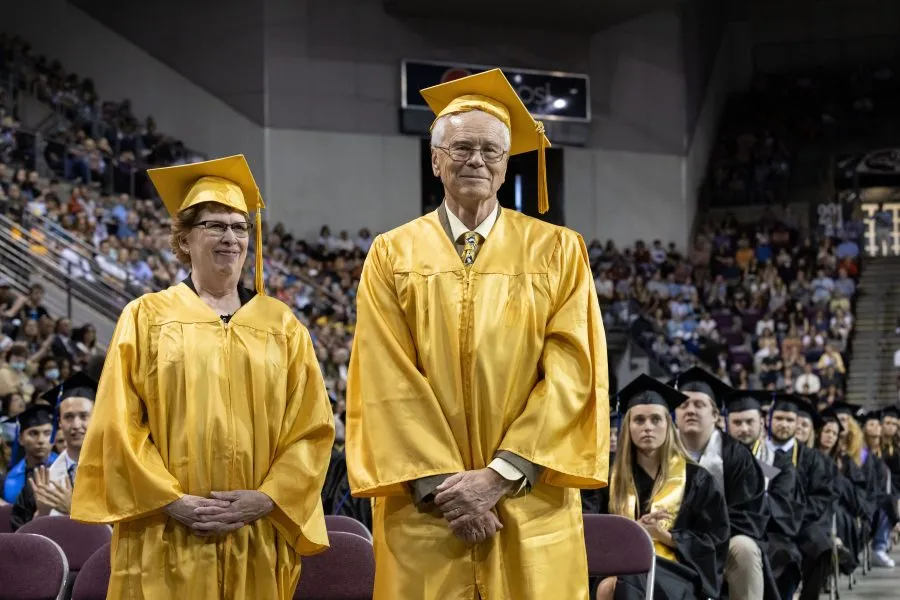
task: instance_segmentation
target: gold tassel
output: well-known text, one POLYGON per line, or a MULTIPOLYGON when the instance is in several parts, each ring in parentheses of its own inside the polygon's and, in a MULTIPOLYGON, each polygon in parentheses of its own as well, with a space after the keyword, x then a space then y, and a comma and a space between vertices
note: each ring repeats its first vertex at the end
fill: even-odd
POLYGON ((263 251, 262 226, 261 209, 257 207, 255 219, 256 240, 255 275, 255 282, 256 290, 259 295, 265 295, 264 277, 263 270, 263 251))
POLYGON ((546 213, 549 209, 549 201, 547 183, 545 156, 545 128, 542 122, 536 121, 536 129, 538 136, 538 210, 540 214, 546 213))

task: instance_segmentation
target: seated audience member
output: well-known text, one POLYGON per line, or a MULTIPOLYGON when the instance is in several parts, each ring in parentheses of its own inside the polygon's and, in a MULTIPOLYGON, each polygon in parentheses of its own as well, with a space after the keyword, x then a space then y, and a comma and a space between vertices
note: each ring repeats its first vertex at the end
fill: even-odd
POLYGON ((717 428, 719 408, 733 389, 710 373, 695 366, 668 383, 689 398, 676 409, 676 422, 680 438, 691 458, 711 473, 718 487, 724 494, 728 508, 730 527, 729 551, 724 573, 730 596, 733 600, 778 598, 778 591, 760 546, 764 543, 766 525, 769 518, 765 503, 765 481, 762 471, 749 449, 717 428))
MULTIPOLYGON (((657 556, 656 580, 652 596, 658 600, 718 598, 728 552, 729 524, 725 498, 710 473, 690 460, 680 441, 670 413, 688 398, 679 392, 645 375, 641 375, 619 393, 619 407, 625 410, 617 452, 608 487, 601 490, 600 512, 620 515, 638 521, 654 540, 657 556)), ((626 600, 646 597, 646 576, 625 576, 602 580, 596 598, 626 600)))
POLYGON ((3 500, 9 503, 15 502, 19 494, 26 485, 26 481, 32 477, 34 470, 41 466, 51 466, 58 456, 52 450, 53 418, 53 409, 45 404, 34 404, 18 415, 17 421, 19 434, 17 440, 20 447, 24 452, 24 456, 19 461, 17 456, 13 456, 14 465, 8 472, 3 483, 3 500))
POLYGON ((72 494, 80 452, 91 416, 96 395, 96 383, 85 375, 78 373, 59 386, 41 396, 51 403, 58 403, 59 428, 57 435, 65 441, 65 449, 49 467, 40 466, 35 469, 26 486, 21 491, 13 508, 10 523, 14 531, 37 516, 69 515, 72 494))

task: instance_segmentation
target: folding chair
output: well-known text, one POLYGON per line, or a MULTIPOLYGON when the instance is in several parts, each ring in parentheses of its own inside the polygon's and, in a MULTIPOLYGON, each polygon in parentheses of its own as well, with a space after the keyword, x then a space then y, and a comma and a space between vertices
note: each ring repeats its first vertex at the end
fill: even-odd
POLYGON ((329 532, 330 548, 322 553, 301 559, 301 573, 300 582, 294 596, 294 600, 371 600, 374 588, 375 565, 373 549, 370 541, 355 534, 335 531, 329 532))
POLYGON ((635 521, 617 515, 607 515, 583 514, 589 577, 606 577, 647 574, 646 600, 652 600, 654 587, 656 562, 653 542, 648 533, 635 521))
POLYGON ((372 534, 364 524, 351 517, 343 515, 325 515, 326 528, 328 532, 340 532, 356 534, 372 542, 372 534))
POLYGON ((0 578, 0 588, 3 600, 61 600, 65 597, 67 580, 69 571, 66 557, 59 545, 44 536, 18 533, 1 533, 0 538, 0 578))
POLYGON ((70 519, 65 516, 47 516, 36 518, 22 526, 17 533, 42 535, 56 542, 62 549, 66 556, 69 567, 69 580, 67 586, 67 591, 71 590, 75 579, 81 569, 88 559, 101 547, 111 541, 112 533, 110 527, 103 525, 81 523, 70 519))
POLYGON ((110 563, 110 544, 108 543, 98 549, 83 565, 75 580, 71 600, 106 600, 111 570, 110 563))

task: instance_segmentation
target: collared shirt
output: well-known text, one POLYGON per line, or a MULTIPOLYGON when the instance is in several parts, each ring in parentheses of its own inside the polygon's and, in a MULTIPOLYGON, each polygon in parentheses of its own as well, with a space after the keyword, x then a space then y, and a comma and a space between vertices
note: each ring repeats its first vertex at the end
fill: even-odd
POLYGON ((771 438, 766 439, 766 444, 772 452, 780 450, 785 452, 789 452, 793 449, 795 442, 795 438, 792 437, 789 441, 780 445, 776 444, 771 438))
MULTIPOLYGON (((468 227, 447 207, 446 214, 454 240, 457 241, 464 234, 469 231, 468 227)), ((474 232, 480 234, 486 240, 488 235, 492 229, 499 215, 499 204, 497 204, 492 212, 475 228, 474 232)))
MULTIPOLYGON (((487 466, 509 481, 521 481, 521 485, 515 493, 518 493, 526 483, 524 474, 516 467, 509 462, 501 458, 496 458, 487 466)), ((464 234, 470 231, 466 225, 457 217, 449 207, 447 207, 446 213, 452 236, 456 242, 464 234)), ((476 227, 474 232, 480 234, 485 241, 496 222, 499 215, 499 202, 487 217, 480 223, 476 227)))

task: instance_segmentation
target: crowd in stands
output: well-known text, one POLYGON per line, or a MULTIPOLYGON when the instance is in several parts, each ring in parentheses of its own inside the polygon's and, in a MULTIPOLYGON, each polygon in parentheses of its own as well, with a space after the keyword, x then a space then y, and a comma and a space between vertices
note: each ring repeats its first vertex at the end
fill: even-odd
POLYGON ((703 225, 689 254, 684 255, 672 244, 665 248, 658 239, 649 246, 642 241, 620 252, 611 241, 604 247, 595 242, 589 249, 600 299, 606 304, 607 321, 630 325, 648 351, 674 375, 700 362, 736 388, 788 391, 821 397, 831 403, 843 399, 848 344, 853 326, 853 307, 859 270, 859 245, 849 236, 840 241, 825 237, 818 244, 774 220, 741 225, 732 217, 720 223, 703 225))

